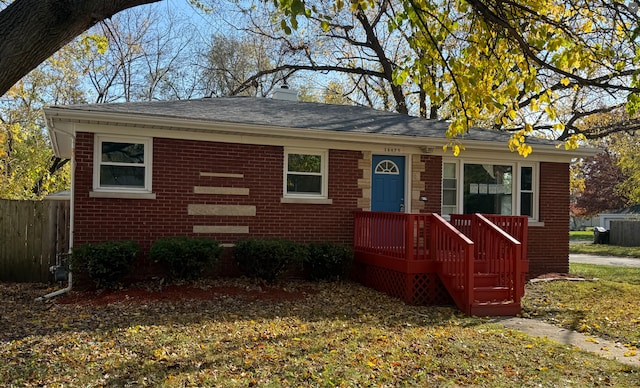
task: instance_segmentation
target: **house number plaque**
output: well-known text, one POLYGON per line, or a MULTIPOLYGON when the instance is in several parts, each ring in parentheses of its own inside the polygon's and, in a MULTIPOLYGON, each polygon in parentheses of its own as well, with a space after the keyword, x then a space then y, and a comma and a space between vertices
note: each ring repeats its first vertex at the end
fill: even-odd
POLYGON ((402 152, 402 148, 398 146, 390 146, 384 148, 384 152, 389 153, 400 153, 402 152))

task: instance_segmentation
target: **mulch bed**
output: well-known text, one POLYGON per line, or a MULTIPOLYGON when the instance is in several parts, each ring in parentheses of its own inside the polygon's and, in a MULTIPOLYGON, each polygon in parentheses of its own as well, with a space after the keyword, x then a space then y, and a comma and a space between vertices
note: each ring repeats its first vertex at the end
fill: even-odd
POLYGON ((153 301, 165 301, 170 302, 184 300, 213 300, 224 297, 232 297, 247 300, 279 301, 286 300, 300 300, 311 294, 318 293, 310 283, 304 284, 289 283, 268 285, 245 279, 234 280, 185 282, 185 283, 165 285, 151 282, 139 283, 119 289, 101 290, 73 290, 66 294, 56 298, 56 303, 61 304, 96 305, 106 305, 119 302, 134 303, 143 303, 153 301))

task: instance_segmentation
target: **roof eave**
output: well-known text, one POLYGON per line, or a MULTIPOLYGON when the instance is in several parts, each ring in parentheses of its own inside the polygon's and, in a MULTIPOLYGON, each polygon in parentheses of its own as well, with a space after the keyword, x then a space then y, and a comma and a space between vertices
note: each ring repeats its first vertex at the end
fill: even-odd
MULTIPOLYGON (((221 133, 259 137, 286 138, 305 140, 332 140, 351 143, 387 144, 418 147, 428 147, 435 153, 443 153, 442 148, 449 141, 445 138, 423 137, 356 132, 346 132, 306 128, 294 128, 255 124, 238 123, 231 121, 214 121, 166 116, 146 115, 135 113, 105 112, 70 109, 63 107, 49 107, 44 110, 55 153, 59 156, 68 158, 71 156, 76 124, 111 124, 131 127, 167 129, 197 132, 221 133)), ((561 149, 554 145, 542 144, 532 144, 536 160, 547 155, 566 160, 595 155, 599 151, 583 147, 573 151, 561 149)), ((508 145, 504 142, 476 140, 462 138, 461 141, 469 151, 502 152, 508 151, 508 145)))

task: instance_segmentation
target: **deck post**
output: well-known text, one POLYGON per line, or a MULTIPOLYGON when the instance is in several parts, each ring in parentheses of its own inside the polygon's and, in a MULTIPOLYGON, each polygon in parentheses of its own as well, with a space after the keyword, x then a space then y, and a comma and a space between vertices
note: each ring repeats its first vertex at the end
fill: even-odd
POLYGON ((466 306, 467 310, 465 313, 469 315, 471 314, 471 309, 474 302, 474 286, 475 261, 474 257, 475 243, 471 243, 464 253, 465 258, 466 272, 465 274, 466 278, 465 292, 466 296, 466 306))
POLYGON ((415 222, 415 216, 411 214, 406 214, 405 217, 404 235, 405 239, 405 259, 409 261, 414 259, 414 250, 415 238, 414 234, 415 222))
POLYGON ((404 254, 407 266, 405 273, 405 302, 409 303, 413 303, 413 291, 415 278, 415 274, 408 272, 408 263, 414 259, 414 224, 414 218, 412 214, 405 214, 404 233, 404 254))

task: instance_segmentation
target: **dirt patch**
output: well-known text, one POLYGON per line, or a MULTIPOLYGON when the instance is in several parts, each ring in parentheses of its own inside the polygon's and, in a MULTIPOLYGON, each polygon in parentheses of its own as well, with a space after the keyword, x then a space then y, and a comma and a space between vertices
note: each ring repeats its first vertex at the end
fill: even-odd
POLYGON ((213 280, 164 285, 159 282, 152 282, 138 283, 128 287, 114 290, 82 291, 72 291, 56 299, 56 303, 63 304, 93 305, 97 306, 123 302, 130 303, 144 303, 152 301, 163 301, 172 302, 184 300, 213 300, 225 297, 239 298, 245 300, 263 300, 267 301, 290 300, 300 300, 310 294, 314 294, 318 292, 311 283, 263 284, 247 279, 240 279, 236 280, 213 280))
POLYGON ((583 277, 572 274, 564 273, 548 273, 546 274, 542 274, 537 277, 529 280, 532 283, 540 282, 557 281, 562 281, 560 280, 569 281, 577 281, 596 280, 594 279, 587 279, 583 277))

